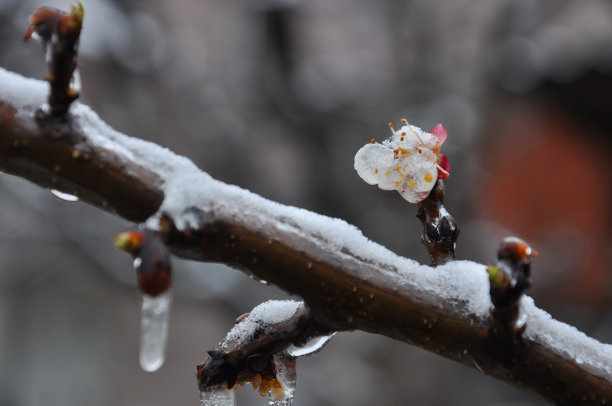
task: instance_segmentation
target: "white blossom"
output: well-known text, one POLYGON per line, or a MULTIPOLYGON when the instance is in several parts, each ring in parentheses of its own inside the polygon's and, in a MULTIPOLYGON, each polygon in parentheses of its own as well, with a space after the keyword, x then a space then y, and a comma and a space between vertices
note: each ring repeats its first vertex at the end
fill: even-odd
POLYGON ((448 162, 443 154, 440 154, 440 148, 446 137, 446 132, 442 125, 438 124, 430 132, 426 132, 415 126, 409 125, 406 120, 402 119, 403 125, 399 130, 395 130, 390 122, 389 126, 392 133, 391 137, 380 144, 374 140, 360 149, 355 156, 354 166, 361 178, 368 184, 377 185, 384 190, 397 190, 403 198, 412 203, 418 203, 425 199, 435 184, 438 177, 443 178, 448 177, 448 162))

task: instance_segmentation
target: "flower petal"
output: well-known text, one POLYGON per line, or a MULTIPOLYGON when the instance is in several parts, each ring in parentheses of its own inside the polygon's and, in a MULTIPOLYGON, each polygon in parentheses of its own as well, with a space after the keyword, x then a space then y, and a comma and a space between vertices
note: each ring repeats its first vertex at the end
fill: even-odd
POLYGON ((372 185, 378 184, 380 178, 380 174, 385 172, 393 167, 393 151, 377 143, 372 144, 367 144, 358 151, 354 159, 354 168, 365 182, 372 185))
POLYGON ((403 187, 408 184, 406 181, 398 191, 399 194, 406 200, 411 203, 420 203, 429 195, 430 191, 415 191, 414 189, 407 187, 403 187))
POLYGON ((447 133, 445 129, 442 124, 437 124, 428 132, 433 135, 434 135, 437 141, 437 144, 440 145, 444 143, 447 137, 447 133))

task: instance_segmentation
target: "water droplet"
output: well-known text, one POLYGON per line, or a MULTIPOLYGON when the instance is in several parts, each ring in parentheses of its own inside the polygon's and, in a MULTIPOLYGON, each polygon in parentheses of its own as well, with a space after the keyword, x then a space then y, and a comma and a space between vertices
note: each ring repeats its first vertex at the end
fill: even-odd
POLYGON ((49 115, 47 114, 51 113, 51 106, 49 106, 49 103, 44 103, 40 106, 40 109, 44 114, 49 115))
POLYGON ((269 284, 269 282, 267 280, 261 279, 256 276, 253 274, 248 274, 249 278, 264 285, 268 286, 269 284))
POLYGON ((525 326, 527 319, 527 315, 523 312, 521 311, 518 319, 515 324, 515 327, 519 329, 521 329, 525 326))
POLYGON ((75 202, 79 200, 80 199, 76 196, 71 194, 65 193, 55 189, 50 189, 50 191, 53 195, 61 200, 67 201, 70 202, 75 202))
POLYGON ((69 86, 71 92, 79 93, 81 89, 81 82, 79 68, 75 69, 72 75, 69 86))
POLYGON ((135 257, 133 261, 133 266, 136 271, 138 271, 139 270, 142 263, 142 261, 141 257, 135 257))
POLYGON ((478 370, 484 374, 485 372, 480 365, 476 359, 477 358, 472 357, 472 361, 477 370, 478 370))
POLYGON ((235 406, 235 391, 216 387, 200 392, 200 400, 202 406, 235 406))
MULTIPOLYGON (((52 44, 53 40, 51 41, 47 41, 44 46, 45 48, 45 60, 47 63, 51 63, 52 62, 53 50, 53 46, 52 44)), ((55 40, 56 36, 54 33, 54 38, 55 40)))
POLYGON ((292 345, 286 350, 288 354, 294 357, 300 357, 312 354, 318 351, 326 345, 336 333, 335 331, 333 334, 315 337, 306 342, 305 344, 299 347, 292 345))
POLYGON ((143 294, 142 299, 141 322, 140 351, 140 364, 143 370, 150 372, 155 371, 163 365, 165 358, 165 352, 167 340, 168 326, 169 317, 172 299, 170 290, 155 297, 143 294))
POLYGON ((578 357, 576 357, 575 360, 576 364, 580 365, 584 363, 584 360, 582 358, 578 357))

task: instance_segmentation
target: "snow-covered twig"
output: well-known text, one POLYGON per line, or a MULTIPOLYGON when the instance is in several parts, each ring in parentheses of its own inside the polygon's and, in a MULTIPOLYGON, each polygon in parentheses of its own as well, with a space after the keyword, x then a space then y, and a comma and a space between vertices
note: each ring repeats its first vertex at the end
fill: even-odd
POLYGON ((66 121, 61 123, 35 114, 47 97, 47 84, 0 69, 0 170, 31 180, 43 187, 57 189, 135 222, 147 221, 148 228, 158 228, 173 253, 192 259, 224 262, 249 272, 303 298, 317 324, 334 331, 357 329, 384 335, 419 346, 513 384, 554 403, 579 404, 612 402, 612 346, 597 342, 572 327, 557 321, 535 306, 530 298, 522 298, 521 308, 527 326, 524 333, 525 345, 509 360, 500 359, 487 347, 491 324, 488 276, 484 265, 466 261, 455 261, 432 268, 398 256, 363 236, 359 230, 343 221, 270 201, 240 188, 219 182, 200 170, 191 162, 160 146, 120 134, 101 121, 91 109, 77 102, 72 105, 66 121))

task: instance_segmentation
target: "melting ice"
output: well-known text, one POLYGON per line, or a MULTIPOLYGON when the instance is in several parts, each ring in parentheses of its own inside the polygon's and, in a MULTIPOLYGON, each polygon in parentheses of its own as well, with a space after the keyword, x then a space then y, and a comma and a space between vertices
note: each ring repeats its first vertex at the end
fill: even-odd
POLYGON ((216 387, 200 392, 200 396, 201 406, 235 406, 235 390, 229 390, 216 387))
POLYGON ((268 395, 268 402, 269 406, 292 406, 296 383, 296 359, 285 352, 274 355, 274 360, 277 380, 282 384, 282 391, 277 391, 271 390, 268 395))
POLYGON ((65 193, 55 189, 50 189, 50 192, 56 197, 62 200, 70 202, 74 202, 79 200, 80 199, 76 196, 71 194, 65 193))
POLYGON ((294 357, 300 357, 312 354, 318 351, 324 347, 331 339, 336 333, 336 332, 329 335, 315 337, 309 340, 303 345, 298 347, 293 345, 287 349, 288 354, 294 357))

